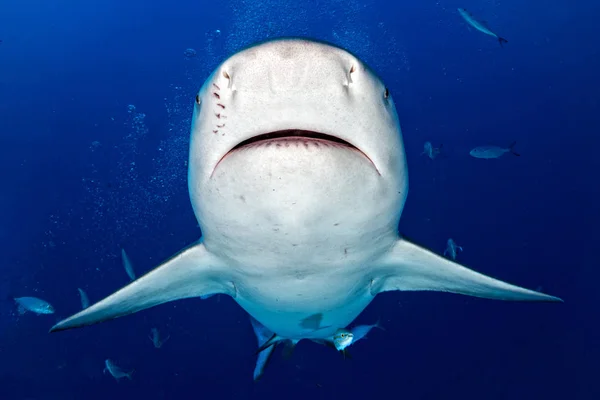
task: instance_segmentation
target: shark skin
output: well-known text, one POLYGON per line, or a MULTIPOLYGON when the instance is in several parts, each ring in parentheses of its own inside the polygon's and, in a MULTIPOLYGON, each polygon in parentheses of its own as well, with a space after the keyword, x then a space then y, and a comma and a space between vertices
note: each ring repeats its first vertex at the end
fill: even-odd
POLYGON ((256 44, 233 55, 215 69, 196 96, 191 129, 188 178, 190 201, 203 235, 200 240, 121 289, 93 305, 56 324, 50 331, 59 331, 102 322, 174 300, 218 294, 228 294, 265 329, 282 339, 295 343, 304 339, 318 340, 330 338, 338 328, 346 327, 365 309, 378 293, 389 291, 441 291, 498 300, 559 302, 563 300, 488 277, 401 238, 397 230, 408 192, 408 171, 400 124, 390 91, 373 71, 352 53, 329 44, 306 39, 284 38, 256 44))

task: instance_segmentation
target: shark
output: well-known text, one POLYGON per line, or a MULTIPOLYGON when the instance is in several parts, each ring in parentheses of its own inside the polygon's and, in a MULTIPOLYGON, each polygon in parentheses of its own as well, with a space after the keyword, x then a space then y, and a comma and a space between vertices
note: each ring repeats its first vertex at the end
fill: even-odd
MULTIPOLYGON (((222 294, 229 296, 250 315, 262 334, 257 334, 261 353, 267 336, 294 344, 305 339, 318 342, 331 339, 338 329, 348 326, 380 293, 392 291, 440 291, 496 300, 558 302, 562 299, 504 282, 457 263, 416 244, 399 234, 398 228, 409 187, 407 162, 399 119, 390 90, 372 68, 351 52, 331 44, 305 38, 280 38, 248 46, 223 61, 206 80, 195 97, 190 136, 188 171, 189 198, 201 231, 200 239, 127 285, 94 304, 55 324, 50 331, 54 332, 96 324, 176 300, 222 294)), ((254 377, 262 375, 260 362, 254 377)), ((262 353, 265 362, 272 352, 262 353)))

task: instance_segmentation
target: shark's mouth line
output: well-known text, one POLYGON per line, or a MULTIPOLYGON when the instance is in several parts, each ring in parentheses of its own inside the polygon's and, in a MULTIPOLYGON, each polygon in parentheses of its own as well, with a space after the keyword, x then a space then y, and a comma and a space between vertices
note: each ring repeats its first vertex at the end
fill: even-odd
POLYGON ((246 148, 262 146, 269 147, 272 143, 279 148, 284 143, 294 142, 301 143, 307 148, 310 142, 317 146, 321 143, 327 146, 344 147, 358 152, 364 156, 373 166, 379 175, 379 171, 371 159, 360 149, 351 143, 335 136, 318 132, 296 129, 288 129, 256 135, 239 143, 226 153, 223 156, 215 166, 213 170, 213 175, 216 169, 222 160, 230 154, 238 150, 246 148))
POLYGON ((248 139, 235 146, 230 152, 234 151, 240 148, 266 141, 281 139, 299 139, 297 140, 305 139, 336 143, 339 145, 344 145, 358 150, 354 145, 342 139, 335 136, 311 131, 288 129, 290 130, 285 130, 261 134, 248 139))

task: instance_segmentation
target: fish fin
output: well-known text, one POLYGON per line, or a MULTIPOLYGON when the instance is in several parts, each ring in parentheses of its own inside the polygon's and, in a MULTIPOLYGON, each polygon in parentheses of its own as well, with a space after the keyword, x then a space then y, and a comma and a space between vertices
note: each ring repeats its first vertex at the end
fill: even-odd
POLYGON ((127 372, 126 377, 130 380, 132 380, 132 376, 135 371, 135 369, 131 370, 128 374, 127 372))
POLYGON ((272 346, 278 342, 281 341, 281 337, 280 339, 277 334, 273 333, 273 334, 269 340, 268 340, 260 346, 259 347, 255 353, 255 355, 272 346))
POLYGON ((512 142, 509 146, 509 149, 512 154, 516 156, 520 156, 520 154, 515 151, 514 148, 516 144, 516 141, 512 142))
POLYGON ((95 304, 59 322, 51 328, 50 332, 58 331, 90 325, 127 315, 171 301, 186 298, 197 297, 210 293, 226 293, 235 298, 235 287, 226 274, 226 266, 206 249, 203 243, 199 242, 185 249, 160 265, 156 268, 95 304))
POLYGON ((454 293, 490 299, 520 301, 552 301, 563 302, 560 298, 544 294, 510 284, 490 277, 474 271, 401 238, 374 266, 377 273, 371 284, 371 293, 375 295, 382 292, 395 290, 406 291, 437 291, 454 293))
POLYGON ((491 32, 492 32, 492 30, 488 21, 487 20, 483 20, 479 19, 477 22, 484 28, 491 32))
POLYGON ((381 324, 381 318, 379 318, 375 324, 375 327, 379 328, 381 330, 386 331, 386 330, 381 324))
POLYGON ((125 248, 121 248, 121 252, 122 264, 125 270, 131 281, 134 281, 136 278, 132 263, 131 262, 124 249, 125 248))
MULTIPOLYGON (((265 369, 277 344, 276 342, 275 345, 272 345, 257 353, 257 359, 255 367, 253 374, 253 379, 255 382, 262 378, 265 369)), ((263 346, 267 342, 273 337, 273 333, 254 318, 250 315, 250 321, 257 339, 259 347, 263 346)))
POLYGON ((504 42, 505 43, 509 43, 508 42, 505 38, 501 37, 498 36, 498 41, 501 47, 503 47, 504 42))
POLYGON ((255 368, 253 372, 253 379, 255 382, 261 379, 268 364, 271 358, 273 352, 277 344, 269 347, 258 353, 255 368))

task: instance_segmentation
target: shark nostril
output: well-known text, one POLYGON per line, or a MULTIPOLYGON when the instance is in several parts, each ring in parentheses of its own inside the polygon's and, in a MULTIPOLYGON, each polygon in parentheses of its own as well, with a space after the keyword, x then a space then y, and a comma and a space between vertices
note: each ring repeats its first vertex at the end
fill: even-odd
POLYGON ((230 75, 227 71, 223 70, 222 72, 222 76, 228 80, 228 83, 227 88, 230 89, 232 88, 232 80, 230 75))
POLYGON ((353 83, 352 76, 353 73, 356 72, 356 69, 354 65, 352 65, 348 73, 348 86, 351 83, 353 83))

